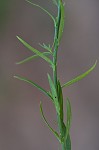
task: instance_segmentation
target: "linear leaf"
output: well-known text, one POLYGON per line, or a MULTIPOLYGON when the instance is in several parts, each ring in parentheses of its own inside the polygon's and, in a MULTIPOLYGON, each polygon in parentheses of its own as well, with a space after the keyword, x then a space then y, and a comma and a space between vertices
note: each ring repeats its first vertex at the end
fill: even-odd
POLYGON ((37 7, 38 7, 50 16, 54 23, 55 26, 55 20, 53 16, 45 9, 39 5, 34 3, 27 0, 25 1, 27 2, 37 7))
POLYGON ((57 138, 60 142, 60 138, 58 133, 50 126, 45 117, 43 112, 42 103, 40 101, 40 110, 42 117, 44 121, 48 127, 57 138))
MULTIPOLYGON (((17 64, 22 64, 32 60, 32 59, 40 57, 37 55, 31 55, 33 56, 28 57, 21 61, 16 63, 17 64)), ((43 52, 44 55, 50 55, 50 53, 48 52, 43 52)))
POLYGON ((80 75, 69 81, 63 85, 62 84, 62 88, 65 87, 69 86, 81 80, 87 76, 91 71, 94 71, 92 70, 96 67, 97 61, 97 59, 95 63, 88 71, 87 71, 84 73, 80 75))
POLYGON ((58 82, 58 97, 60 108, 60 116, 62 123, 63 121, 63 96, 62 89, 59 79, 58 82))
POLYGON ((62 1, 63 0, 60 0, 60 11, 61 9, 60 19, 59 32, 59 33, 58 37, 59 43, 62 37, 64 26, 65 14, 64 5, 62 1))
POLYGON ((24 81, 32 85, 37 88, 41 91, 46 95, 51 98, 51 97, 47 91, 37 84, 30 80, 29 80, 26 78, 18 76, 14 76, 14 78, 24 81))
POLYGON ((42 58, 49 63, 51 64, 49 65, 51 65, 54 70, 55 68, 55 67, 52 61, 42 53, 36 49, 31 46, 26 42, 24 40, 17 36, 18 39, 24 46, 37 55, 42 58))
POLYGON ((51 91, 51 92, 55 106, 57 112, 60 116, 60 108, 58 100, 58 96, 56 90, 56 89, 51 78, 49 74, 48 75, 48 79, 51 91))
POLYGON ((72 114, 71 109, 71 105, 68 97, 67 99, 66 104, 66 108, 67 114, 66 112, 67 116, 66 127, 68 127, 68 129, 70 129, 71 123, 72 114))
POLYGON ((69 143, 71 142, 67 140, 70 140, 68 138, 70 130, 71 122, 72 117, 71 106, 69 99, 70 98, 67 98, 66 103, 66 129, 65 136, 64 140, 69 142, 69 143))

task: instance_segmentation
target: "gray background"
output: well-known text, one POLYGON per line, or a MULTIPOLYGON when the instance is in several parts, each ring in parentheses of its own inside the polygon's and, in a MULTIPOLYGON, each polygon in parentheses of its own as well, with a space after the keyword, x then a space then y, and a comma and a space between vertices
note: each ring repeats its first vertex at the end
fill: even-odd
MULTIPOLYGON (((51 102, 43 94, 33 87, 23 82, 17 80, 13 78, 13 75, 18 74, 27 77, 32 80, 41 85, 48 90, 49 88, 46 73, 51 73, 51 69, 46 62, 40 59, 34 60, 25 64, 17 66, 15 63, 32 54, 16 39, 16 35, 20 36, 32 45, 37 48, 41 50, 38 45, 38 43, 52 43, 54 30, 53 23, 47 15, 37 8, 33 7, 29 4, 22 0, 0 0, 0 150, 56 150, 59 146, 58 142, 43 122, 40 115, 39 108, 39 104, 42 99, 45 114, 53 128, 56 128, 56 116, 54 108, 51 102)), ((61 43, 58 55, 58 76, 63 83, 78 75, 82 73, 91 67, 99 56, 99 0, 67 0, 65 6, 66 17, 64 34, 61 43)), ((99 62, 96 69, 87 77, 78 83, 64 90, 64 103, 67 96, 70 98, 72 106, 72 111, 73 115, 71 132, 72 144, 72 150, 99 150, 99 81, 99 62)), ((56 9, 53 5, 51 0, 45 1, 47 0, 32 0, 49 10, 52 14, 56 15, 56 9)))

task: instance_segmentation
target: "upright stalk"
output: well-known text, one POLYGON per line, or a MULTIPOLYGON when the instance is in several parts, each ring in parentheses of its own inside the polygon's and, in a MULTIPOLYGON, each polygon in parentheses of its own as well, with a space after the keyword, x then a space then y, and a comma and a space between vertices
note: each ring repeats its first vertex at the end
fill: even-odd
POLYGON ((55 69, 53 69, 53 76, 54 84, 56 88, 57 91, 57 55, 59 44, 58 37, 59 33, 60 19, 60 12, 61 14, 60 8, 60 4, 59 6, 60 2, 58 2, 58 14, 57 19, 55 25, 55 30, 54 41, 54 45, 53 58, 53 64, 55 65, 55 69))
MULTIPOLYGON (((58 83, 57 76, 57 54, 59 46, 59 42, 58 38, 59 34, 60 22, 61 16, 60 1, 58 3, 58 13, 57 20, 55 28, 55 32, 54 39, 55 40, 54 43, 54 47, 53 58, 53 62, 55 66, 55 68, 53 70, 53 77, 54 83, 57 93, 57 95, 59 95, 58 90, 57 84, 58 86, 57 81, 58 83)), ((63 118, 61 118, 57 113, 57 119, 60 135, 62 138, 65 134, 63 129, 64 127, 63 118)), ((62 147, 62 150, 66 150, 66 144, 63 143, 65 142, 61 143, 62 147)), ((62 117, 63 115, 63 103, 62 105, 62 117)), ((59 102, 59 98, 58 96, 58 100, 59 102)))
POLYGON ((36 83, 26 78, 18 76, 19 75, 13 76, 18 79, 26 82, 30 84, 38 89, 42 92, 47 96, 48 96, 53 103, 56 110, 57 116, 57 120, 59 131, 60 132, 58 132, 51 127, 46 118, 43 112, 42 103, 40 103, 40 111, 43 119, 46 124, 50 130, 55 136, 59 141, 61 144, 62 150, 71 150, 71 146, 70 131, 72 114, 71 111, 71 105, 68 97, 66 100, 66 121, 64 124, 64 120, 63 101, 63 96, 62 89, 65 87, 67 87, 77 82, 82 79, 90 73, 95 67, 97 63, 97 60, 95 63, 89 70, 84 73, 61 85, 60 82, 59 78, 57 78, 57 55, 60 42, 63 32, 64 26, 65 14, 64 9, 64 5, 62 0, 53 0, 54 4, 56 5, 58 10, 57 16, 55 19, 52 14, 51 14, 45 9, 37 4, 35 4, 29 1, 30 0, 25 0, 29 3, 35 6, 40 8, 42 10, 53 20, 55 29, 54 40, 52 47, 49 46, 51 45, 47 45, 43 43, 42 46, 40 43, 40 46, 44 48, 45 52, 42 52, 37 49, 36 49, 24 40, 18 36, 17 37, 17 38, 26 48, 32 52, 33 52, 34 55, 31 56, 17 63, 17 64, 21 64, 31 60, 34 58, 35 58, 39 57, 43 59, 52 67, 53 71, 53 80, 48 73, 48 78, 50 89, 49 91, 48 91, 36 83), (53 60, 48 57, 50 55, 54 56, 53 57, 53 60))
POLYGON ((57 92, 57 50, 58 48, 56 44, 55 46, 53 56, 53 63, 55 67, 53 70, 53 79, 56 90, 57 92))

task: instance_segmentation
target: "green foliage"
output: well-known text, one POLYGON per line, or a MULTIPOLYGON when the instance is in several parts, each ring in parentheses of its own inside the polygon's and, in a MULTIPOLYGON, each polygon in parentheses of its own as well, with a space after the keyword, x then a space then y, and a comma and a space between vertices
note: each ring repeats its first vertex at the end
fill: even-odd
POLYGON ((52 94, 53 101, 55 105, 56 111, 58 114, 59 116, 60 114, 60 106, 59 105, 57 92, 54 84, 49 74, 48 73, 48 78, 51 91, 51 96, 52 94))
MULTIPOLYGON (((32 59, 40 57, 37 55, 33 55, 29 57, 28 57, 21 61, 16 63, 17 64, 22 64, 32 60, 32 59)), ((46 57, 46 55, 50 55, 50 53, 48 52, 43 52, 42 55, 43 53, 46 57)))
POLYGON ((53 2, 57 7, 57 15, 55 19, 54 18, 47 10, 38 5, 26 0, 29 3, 37 7, 38 7, 50 16, 54 23, 55 31, 54 36, 54 40, 52 46, 44 44, 38 44, 45 50, 47 50, 47 52, 41 52, 31 46, 21 38, 18 35, 17 37, 18 39, 26 48, 34 53, 35 54, 17 63, 18 64, 22 64, 32 60, 32 59, 40 57, 41 58, 45 60, 52 68, 53 76, 50 76, 48 73, 48 80, 50 89, 47 91, 37 84, 30 80, 29 80, 26 78, 18 76, 13 76, 18 79, 26 82, 30 84, 38 89, 51 99, 51 100, 54 105, 56 112, 57 116, 58 132, 55 131, 50 125, 45 117, 43 112, 42 103, 40 103, 40 111, 43 119, 45 123, 51 131, 59 141, 60 142, 62 146, 62 150, 71 150, 71 144, 70 131, 72 115, 71 109, 71 105, 69 99, 70 98, 67 98, 66 103, 66 119, 64 119, 64 109, 63 107, 64 105, 62 88, 67 87, 81 80, 87 76, 90 72, 92 72, 95 67, 96 67, 97 61, 95 63, 89 70, 82 74, 76 77, 62 85, 61 86, 60 81, 57 77, 57 54, 59 46, 63 33, 65 16, 64 5, 62 0, 52 0, 53 2), (52 58, 47 57, 51 54, 52 58), (66 124, 65 122, 64 120, 66 120, 66 124))
POLYGON ((28 78, 21 77, 16 75, 16 76, 13 77, 16 78, 20 80, 24 81, 32 85, 37 88, 41 91, 46 95, 50 97, 51 98, 50 94, 44 89, 32 81, 27 79, 28 78))
POLYGON ((63 85, 62 84, 62 88, 65 87, 67 87, 81 80, 86 77, 89 73, 93 71, 93 70, 96 66, 97 62, 97 59, 95 63, 88 71, 87 71, 84 73, 69 81, 63 85))
POLYGON ((41 52, 31 46, 26 42, 24 40, 17 36, 18 40, 27 48, 38 56, 42 58, 49 63, 52 67, 54 70, 54 65, 52 61, 41 52))
POLYGON ((68 131, 70 130, 71 122, 72 114, 71 109, 71 105, 68 97, 66 102, 66 106, 67 114, 66 112, 67 116, 66 119, 67 117, 66 127, 68 131))
POLYGON ((40 46, 46 50, 50 52, 50 54, 52 54, 53 56, 51 45, 50 47, 50 43, 48 46, 43 43, 44 44, 41 44, 39 43, 40 46))
POLYGON ((29 3, 30 3, 30 4, 35 6, 39 8, 45 12, 45 13, 49 15, 49 16, 53 21, 55 25, 55 19, 54 18, 47 10, 40 6, 34 3, 27 0, 25 1, 29 3))
POLYGON ((40 103, 40 110, 42 117, 44 121, 48 127, 57 138, 60 142, 61 140, 59 134, 50 126, 45 117, 43 112, 42 103, 40 103))
POLYGON ((66 103, 66 131, 64 139, 66 142, 66 140, 70 143, 69 141, 70 137, 68 140, 68 138, 70 135, 69 136, 71 123, 72 114, 71 109, 71 105, 69 99, 70 98, 67 98, 66 103))
POLYGON ((66 142, 65 147, 66 147, 65 150, 71 150, 71 143, 70 134, 68 134, 67 138, 65 142, 66 142))
POLYGON ((60 0, 60 14, 59 18, 60 18, 59 31, 58 39, 60 43, 61 38, 62 38, 64 26, 65 14, 64 5, 62 1, 60 0))
POLYGON ((58 99, 60 107, 60 116, 62 123, 63 121, 63 116, 64 118, 63 113, 63 97, 61 85, 59 79, 58 81, 58 99))

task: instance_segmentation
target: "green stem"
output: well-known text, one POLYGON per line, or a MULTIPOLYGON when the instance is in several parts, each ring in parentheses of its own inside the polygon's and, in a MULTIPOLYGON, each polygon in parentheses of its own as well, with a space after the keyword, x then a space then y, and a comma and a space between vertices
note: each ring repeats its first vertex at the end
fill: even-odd
MULTIPOLYGON (((57 93, 57 95, 59 95, 58 91, 58 87, 57 84, 58 86, 57 81, 58 83, 57 78, 57 54, 59 45, 58 40, 59 31, 60 23, 60 18, 61 14, 60 5, 58 7, 58 13, 57 22, 55 28, 54 43, 54 47, 53 58, 53 62, 55 66, 55 69, 53 69, 53 79, 54 83, 57 93)), ((64 132, 64 125, 63 121, 59 115, 57 113, 57 119, 59 130, 61 137, 63 137, 65 133, 64 132)), ((62 150, 66 150, 66 144, 64 143, 60 144, 62 145, 62 150)))
POLYGON ((55 29, 54 42, 54 47, 53 58, 53 62, 55 66, 55 69, 53 71, 53 78, 56 89, 57 91, 57 53, 59 45, 58 40, 59 31, 60 21, 60 12, 61 14, 60 8, 60 4, 58 7, 58 13, 57 20, 55 25, 55 29))
POLYGON ((53 62, 55 66, 55 69, 53 71, 53 76, 54 84, 56 88, 56 92, 57 90, 57 51, 58 47, 59 46, 55 45, 53 57, 53 62))
POLYGON ((63 142, 62 146, 62 150, 66 150, 66 146, 63 142))

